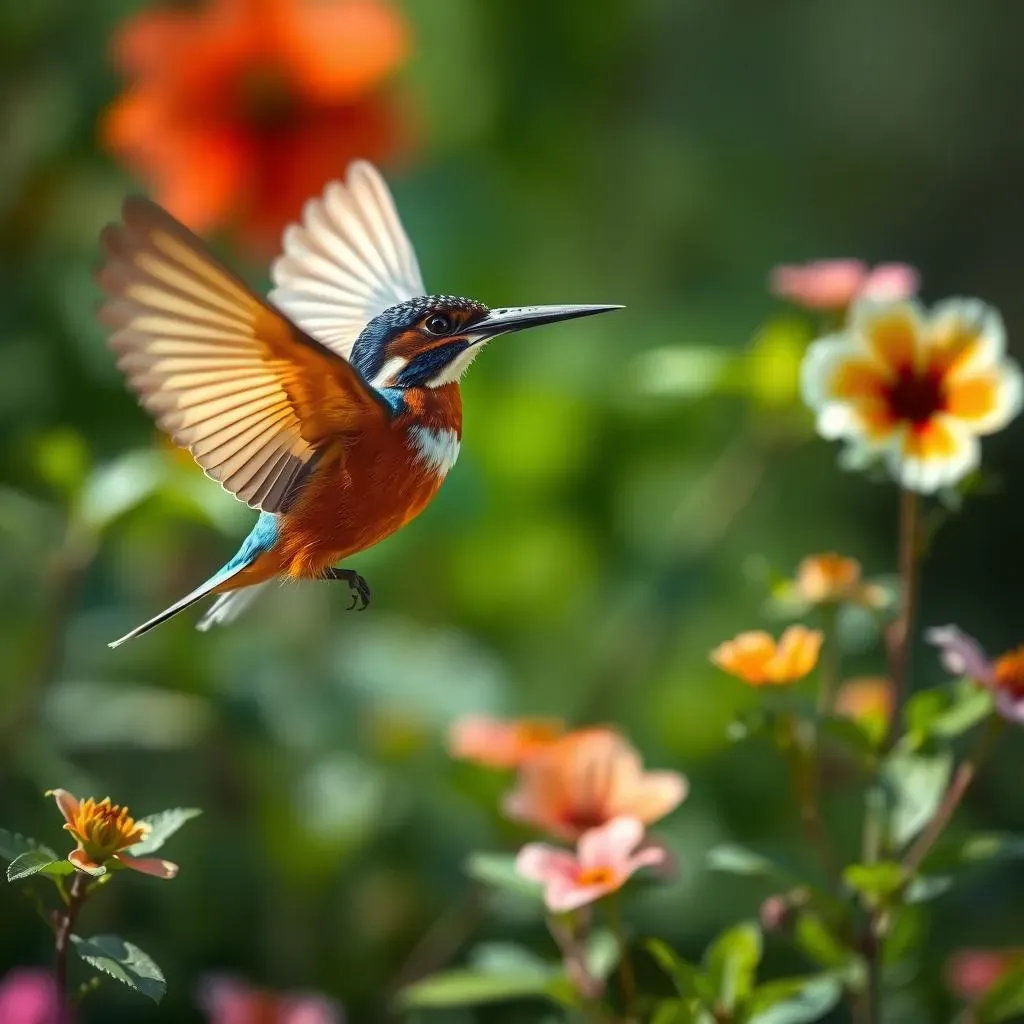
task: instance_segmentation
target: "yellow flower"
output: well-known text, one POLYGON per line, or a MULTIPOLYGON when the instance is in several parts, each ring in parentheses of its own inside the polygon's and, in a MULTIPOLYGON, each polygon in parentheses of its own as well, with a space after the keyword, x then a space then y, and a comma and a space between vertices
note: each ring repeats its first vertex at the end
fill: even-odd
POLYGON ((787 628, 778 642, 766 632, 756 631, 742 633, 715 648, 710 655, 711 661, 725 671, 754 686, 790 684, 806 676, 816 665, 824 637, 821 632, 796 625, 787 628))
POLYGON ((1020 367, 1005 355, 1005 330, 998 312, 976 299, 957 299, 938 304, 929 316, 914 300, 856 303, 845 330, 811 344, 801 369, 803 399, 817 415, 817 430, 824 438, 847 440, 846 461, 857 467, 883 457, 894 478, 904 488, 928 494, 958 481, 979 465, 980 457, 979 437, 1004 428, 1020 411, 1024 389, 1020 367))
POLYGON ((884 588, 863 582, 861 566, 857 560, 834 553, 806 556, 798 567, 794 589, 797 597, 807 604, 854 604, 875 608, 883 606, 888 599, 884 588))
POLYGON ((125 867, 162 878, 173 878, 177 873, 177 865, 158 858, 138 858, 128 855, 125 851, 144 840, 150 834, 150 825, 133 820, 127 808, 112 803, 109 797, 99 801, 90 798, 80 801, 66 790, 56 789, 46 793, 53 796, 66 822, 64 828, 77 840, 77 847, 68 856, 69 861, 83 871, 94 873, 108 861, 113 860, 125 867))

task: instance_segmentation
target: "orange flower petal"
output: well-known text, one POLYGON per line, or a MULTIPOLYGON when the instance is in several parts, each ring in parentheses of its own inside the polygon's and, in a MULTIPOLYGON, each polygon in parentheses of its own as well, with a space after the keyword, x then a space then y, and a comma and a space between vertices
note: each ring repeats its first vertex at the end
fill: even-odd
POLYGON ((123 854, 115 854, 113 858, 126 868, 148 875, 165 879, 175 878, 179 869, 177 864, 158 858, 136 858, 123 854))
POLYGON ((68 859, 75 867, 88 873, 94 873, 100 869, 102 865, 89 858, 85 851, 81 849, 75 849, 68 854, 68 859))
POLYGON ((54 797, 58 808, 68 824, 70 825, 79 808, 79 800, 67 790, 58 788, 53 790, 46 791, 45 795, 54 797))
POLYGON ((888 382, 877 365, 866 360, 850 359, 839 364, 835 369, 828 386, 831 397, 844 400, 852 400, 865 399, 875 401, 883 400, 888 382))
POLYGON ((761 631, 749 631, 738 635, 732 640, 724 642, 713 650, 710 655, 710 660, 720 668, 748 682, 757 684, 766 680, 765 668, 775 652, 775 641, 768 633, 761 631))
POLYGON ((768 678, 774 682, 790 682, 802 678, 811 672, 816 665, 824 638, 823 633, 800 626, 792 626, 785 630, 780 640, 775 655, 766 667, 768 678))
POLYGON ((290 0, 280 8, 278 44, 293 79, 307 98, 317 102, 331 102, 351 100, 374 88, 404 60, 409 48, 408 27, 403 17, 389 5, 379 0, 290 0))
POLYGON ((879 308, 869 306, 855 309, 855 319, 869 350, 881 366, 885 367, 891 376, 896 376, 901 370, 914 369, 920 364, 922 325, 915 305, 908 302, 899 302, 879 308))
POLYGON ((993 375, 964 378, 954 378, 949 381, 946 393, 946 408, 951 415, 961 419, 976 421, 984 421, 997 410, 999 403, 999 382, 993 375))
POLYGON ((114 41, 114 53, 116 62, 126 74, 133 76, 142 74, 154 68, 158 69, 167 59, 169 51, 185 42, 190 29, 194 28, 195 17, 190 12, 168 9, 142 10, 124 22, 114 41))

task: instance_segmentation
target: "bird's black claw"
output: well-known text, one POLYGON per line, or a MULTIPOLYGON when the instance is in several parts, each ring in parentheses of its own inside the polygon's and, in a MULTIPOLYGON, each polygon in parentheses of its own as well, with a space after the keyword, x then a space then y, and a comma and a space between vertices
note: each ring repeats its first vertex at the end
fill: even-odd
POLYGON ((330 568, 326 575, 327 579, 347 582, 353 594, 352 601, 347 610, 365 610, 371 602, 372 592, 367 582, 360 574, 353 570, 346 569, 330 568))

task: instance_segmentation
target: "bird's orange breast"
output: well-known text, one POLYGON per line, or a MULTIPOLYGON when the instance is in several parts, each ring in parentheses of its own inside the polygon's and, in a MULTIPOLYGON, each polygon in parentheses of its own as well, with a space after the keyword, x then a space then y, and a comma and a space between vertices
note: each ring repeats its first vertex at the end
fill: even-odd
POLYGON ((437 492, 457 454, 461 430, 461 401, 457 383, 434 389, 413 389, 406 393, 406 412, 374 431, 365 431, 352 438, 340 438, 323 446, 317 464, 292 507, 281 516, 279 540, 274 553, 278 572, 294 577, 320 576, 327 567, 375 544, 403 526, 421 512, 437 492))

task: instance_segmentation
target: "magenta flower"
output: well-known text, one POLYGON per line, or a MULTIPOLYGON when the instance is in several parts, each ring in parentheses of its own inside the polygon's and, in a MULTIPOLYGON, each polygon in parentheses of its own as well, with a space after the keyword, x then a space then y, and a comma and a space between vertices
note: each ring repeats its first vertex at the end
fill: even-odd
POLYGON ((205 979, 200 989, 198 1001, 210 1024, 342 1024, 343 1017, 340 1006, 317 994, 279 993, 252 986, 238 979, 222 975, 211 975, 205 979))
POLYGON ((9 972, 0 983, 0 1023, 5 1024, 70 1024, 72 1017, 64 1013, 61 996, 50 972, 35 968, 20 968, 9 972))
POLYGON ((997 711, 1009 721, 1024 725, 1024 645, 991 660, 978 642, 954 625, 928 629, 926 639, 939 648, 942 664, 950 674, 969 677, 993 692, 997 711))
POLYGON ((815 310, 843 310, 861 297, 882 301, 906 299, 916 293, 918 286, 918 274, 914 268, 901 263, 881 264, 871 270, 863 261, 852 259, 832 259, 815 261, 801 265, 780 265, 771 272, 769 285, 772 293, 805 308, 815 310))
POLYGON ((637 818, 620 817, 584 833, 578 841, 576 854, 542 843, 530 843, 522 849, 517 858, 516 867, 519 874, 543 885, 545 902, 549 910, 556 913, 578 909, 620 889, 637 870, 643 867, 663 865, 668 857, 663 847, 650 845, 639 849, 644 836, 644 827, 637 818))
POLYGON ((1024 962, 1024 951, 1017 949, 992 950, 986 949, 963 949, 954 953, 947 962, 945 973, 946 985, 953 994, 966 1001, 972 1001, 980 997, 1010 970, 1024 962))

